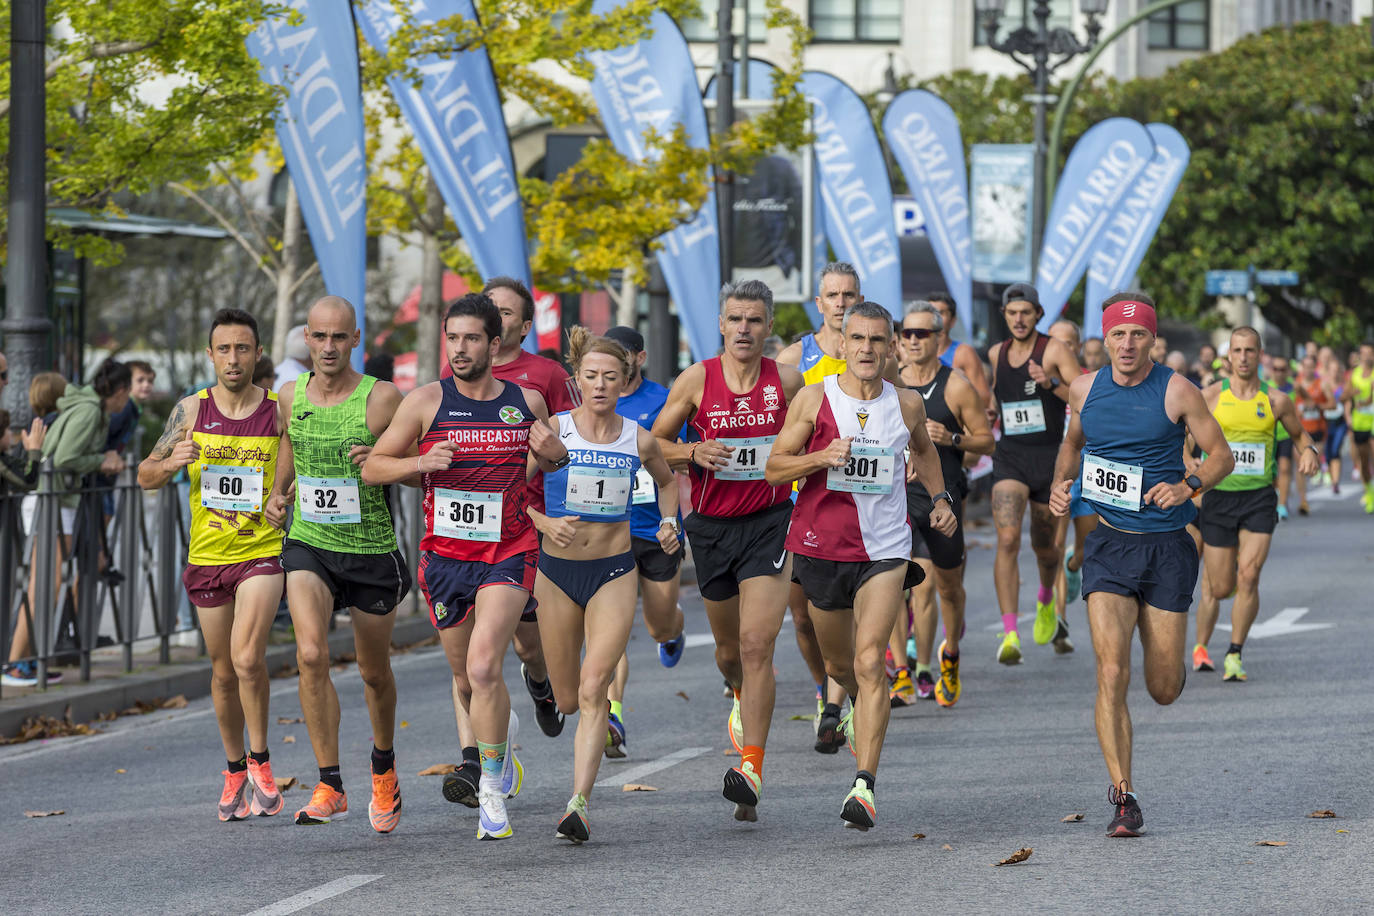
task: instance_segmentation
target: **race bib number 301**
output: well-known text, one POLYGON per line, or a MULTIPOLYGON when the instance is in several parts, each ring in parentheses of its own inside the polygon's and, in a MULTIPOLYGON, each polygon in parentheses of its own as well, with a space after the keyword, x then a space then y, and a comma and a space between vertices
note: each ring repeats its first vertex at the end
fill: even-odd
POLYGON ((1003 432, 1007 435, 1023 435, 1046 431, 1044 408, 1043 403, 1038 399, 1008 402, 1002 405, 1003 432))
POLYGON ((318 478, 301 476, 297 478, 298 506, 300 517, 309 522, 327 524, 361 523, 360 493, 358 482, 351 478, 318 478))
POLYGON ((264 468, 257 466, 243 467, 206 464, 201 466, 200 487, 201 503, 204 508, 220 511, 249 512, 260 512, 262 508, 264 488, 264 468))
POLYGON ((1228 442, 1228 446, 1233 453, 1234 461, 1234 468, 1232 474, 1240 476, 1265 476, 1267 467, 1267 442, 1228 442))
POLYGON ((895 449, 861 446, 852 446, 848 460, 843 468, 832 468, 827 471, 827 490, 869 494, 884 494, 892 492, 895 463, 895 449))
POLYGON ((726 468, 715 472, 716 478, 720 480, 764 480, 764 469, 771 452, 776 436, 754 438, 720 439, 721 444, 734 448, 726 468))
POLYGON ((441 488, 435 488, 433 500, 433 531, 435 535, 469 541, 498 542, 501 538, 503 493, 483 493, 441 488))
POLYGON ((615 516, 623 514, 628 508, 633 479, 629 468, 611 468, 575 465, 568 470, 564 503, 567 509, 580 515, 595 516, 615 516))
POLYGON ((655 483, 649 472, 641 465, 637 470, 633 480, 632 493, 632 501, 634 505, 642 505, 656 502, 657 496, 655 483))
POLYGON ((1143 470, 1137 466, 1114 462, 1092 455, 1084 455, 1082 496, 1096 502, 1131 511, 1139 511, 1141 504, 1143 470))

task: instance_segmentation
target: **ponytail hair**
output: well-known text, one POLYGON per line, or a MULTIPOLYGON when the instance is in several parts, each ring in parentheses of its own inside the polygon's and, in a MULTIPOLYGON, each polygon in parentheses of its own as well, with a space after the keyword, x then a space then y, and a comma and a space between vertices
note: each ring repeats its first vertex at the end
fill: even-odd
POLYGON ((593 353, 600 353, 614 357, 621 365, 622 372, 627 380, 632 373, 632 362, 628 351, 616 341, 595 335, 585 327, 579 325, 571 328, 568 333, 569 339, 569 361, 575 373, 579 371, 581 362, 586 355, 593 353))

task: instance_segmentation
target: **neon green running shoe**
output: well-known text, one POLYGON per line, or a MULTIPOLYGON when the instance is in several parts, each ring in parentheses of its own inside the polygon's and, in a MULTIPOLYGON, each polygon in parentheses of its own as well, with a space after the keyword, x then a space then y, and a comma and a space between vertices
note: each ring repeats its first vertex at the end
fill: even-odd
MULTIPOLYGON (((1020 663, 1022 656, 1019 635, 1015 630, 1005 633, 999 648, 997 655, 998 662, 1004 665, 1015 665, 1020 663)), ((1054 614, 1051 610, 1051 619, 1054 614)))
POLYGON ((571 841, 574 845, 579 845, 589 839, 589 821, 587 811, 587 799, 580 794, 575 794, 567 804, 564 815, 560 821, 556 833, 556 838, 566 839, 571 841))
POLYGON ((856 779, 843 804, 841 816, 846 823, 846 827, 866 831, 873 827, 876 821, 876 810, 873 791, 867 788, 862 779, 856 779))
POLYGON ((1242 666, 1241 657, 1240 653, 1227 653, 1224 657, 1224 669, 1223 680, 1229 682, 1243 682, 1247 680, 1247 676, 1242 666))
POLYGON ((1033 629, 1033 638, 1038 645, 1045 645, 1049 643, 1055 634, 1057 622, 1054 607, 1053 598, 1048 602, 1037 602, 1036 609, 1036 616, 1033 629))
POLYGON ((852 720, 854 713, 852 701, 849 710, 842 718, 840 724, 840 732, 844 735, 847 747, 852 756, 857 757, 854 742, 854 733, 852 720))

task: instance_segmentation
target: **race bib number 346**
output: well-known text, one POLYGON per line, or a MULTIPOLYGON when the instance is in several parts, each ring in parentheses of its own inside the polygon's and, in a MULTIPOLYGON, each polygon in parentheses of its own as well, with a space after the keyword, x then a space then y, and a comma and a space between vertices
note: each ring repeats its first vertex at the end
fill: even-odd
POLYGON ((1240 476, 1265 476, 1267 467, 1267 442, 1228 442, 1228 446, 1233 453, 1234 461, 1233 474, 1240 476))
POLYGON ((201 504, 205 508, 219 511, 248 512, 260 512, 262 508, 264 488, 264 468, 256 466, 247 467, 206 464, 201 466, 200 485, 201 504))
POLYGON ((1139 511, 1141 504, 1143 470, 1137 466, 1114 462, 1092 455, 1084 455, 1082 496, 1096 502, 1131 511, 1139 511))

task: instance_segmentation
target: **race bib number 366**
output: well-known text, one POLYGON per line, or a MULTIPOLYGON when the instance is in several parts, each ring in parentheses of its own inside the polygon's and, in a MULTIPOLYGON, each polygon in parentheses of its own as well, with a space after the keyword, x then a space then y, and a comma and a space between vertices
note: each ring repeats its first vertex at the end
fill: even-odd
POLYGON ((1092 455, 1084 455, 1082 496, 1096 502, 1131 511, 1139 511, 1141 504, 1143 470, 1137 466, 1114 462, 1092 455))
POLYGON ((201 504, 205 508, 219 511, 258 512, 262 510, 264 487, 264 468, 256 466, 247 467, 206 464, 201 466, 200 487, 201 504))
POLYGON ((433 530, 435 535, 463 540, 487 542, 498 542, 501 538, 503 493, 483 493, 441 488, 435 488, 433 500, 433 530))

